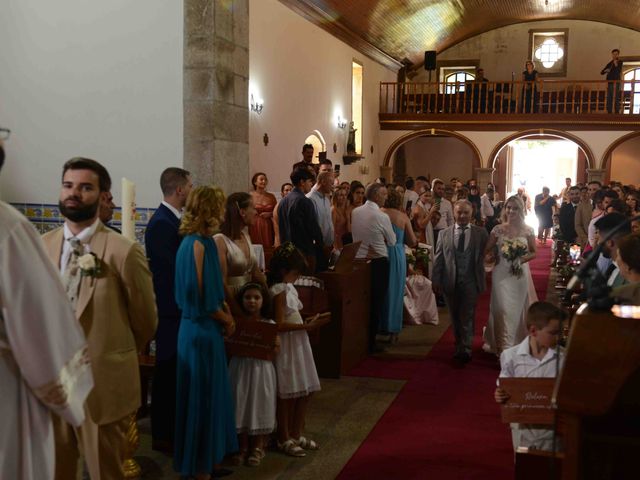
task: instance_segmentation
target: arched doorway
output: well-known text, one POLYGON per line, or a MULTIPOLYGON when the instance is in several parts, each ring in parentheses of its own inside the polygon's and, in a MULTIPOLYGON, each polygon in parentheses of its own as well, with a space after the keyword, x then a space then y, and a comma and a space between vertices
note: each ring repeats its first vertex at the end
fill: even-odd
POLYGON ((384 167, 393 167, 393 173, 392 177, 394 182, 403 182, 406 177, 422 175, 432 178, 441 178, 448 182, 449 178, 454 176, 466 179, 475 177, 475 169, 481 167, 481 157, 477 146, 468 138, 456 132, 437 129, 415 131, 402 136, 392 143, 386 152, 383 163, 384 167))
POLYGON ((506 190, 506 176, 502 173, 505 167, 505 161, 507 157, 507 153, 506 149, 512 142, 529 140, 530 141, 566 141, 574 143, 577 148, 578 160, 575 175, 571 177, 575 183, 587 181, 587 169, 594 168, 595 163, 595 159, 590 147, 581 139, 567 132, 557 130, 545 129, 539 129, 537 130, 529 130, 518 132, 507 137, 497 144, 494 148, 489 157, 489 165, 496 170, 493 176, 495 183, 506 190))
POLYGON ((319 163, 320 153, 322 152, 326 152, 326 143, 322 134, 319 130, 315 130, 305 139, 304 144, 311 144, 314 148, 314 154, 313 163, 319 163))
POLYGON ((506 138, 495 147, 490 158, 490 165, 494 168, 493 179, 499 194, 504 199, 523 188, 529 200, 526 206, 529 214, 527 222, 536 228, 537 221, 533 212, 535 195, 541 192, 543 187, 548 187, 553 195, 559 195, 565 186, 565 179, 570 178, 573 185, 587 182, 587 170, 592 165, 593 155, 589 147, 580 139, 565 132, 542 130, 532 130, 517 133, 506 138))
POLYGON ((635 185, 640 183, 640 132, 633 132, 619 138, 608 147, 603 156, 602 167, 606 172, 603 180, 607 183, 613 180, 618 181, 626 185, 631 184, 635 185))

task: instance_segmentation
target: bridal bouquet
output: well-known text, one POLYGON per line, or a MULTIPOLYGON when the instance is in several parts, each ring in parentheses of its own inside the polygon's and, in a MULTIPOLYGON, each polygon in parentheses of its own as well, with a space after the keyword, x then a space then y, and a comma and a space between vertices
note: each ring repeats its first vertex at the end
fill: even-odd
POLYGON ((505 239, 502 244, 501 249, 501 254, 510 264, 510 270, 511 274, 519 278, 523 275, 523 271, 520 258, 528 252, 528 245, 519 239, 505 239))

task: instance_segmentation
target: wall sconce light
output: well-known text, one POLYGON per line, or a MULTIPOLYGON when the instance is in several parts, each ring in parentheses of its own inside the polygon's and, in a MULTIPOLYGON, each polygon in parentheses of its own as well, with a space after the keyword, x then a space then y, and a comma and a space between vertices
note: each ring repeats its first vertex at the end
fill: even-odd
POLYGON ((263 109, 264 103, 263 99, 255 100, 253 94, 251 94, 250 101, 250 109, 255 112, 259 115, 260 115, 263 109))
POLYGON ((343 119, 339 116, 338 115, 337 126, 338 128, 342 129, 346 128, 347 124, 347 120, 345 119, 343 119))

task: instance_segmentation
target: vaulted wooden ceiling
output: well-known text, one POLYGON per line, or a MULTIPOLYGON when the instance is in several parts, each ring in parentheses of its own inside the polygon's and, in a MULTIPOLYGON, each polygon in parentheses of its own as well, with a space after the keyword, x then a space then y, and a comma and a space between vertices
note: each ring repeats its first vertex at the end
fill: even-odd
POLYGON ((323 28, 377 60, 396 67, 405 57, 415 64, 421 63, 425 50, 442 51, 461 41, 484 32, 511 24, 537 20, 564 19, 588 20, 612 24, 640 31, 640 0, 280 0, 285 4, 323 28))

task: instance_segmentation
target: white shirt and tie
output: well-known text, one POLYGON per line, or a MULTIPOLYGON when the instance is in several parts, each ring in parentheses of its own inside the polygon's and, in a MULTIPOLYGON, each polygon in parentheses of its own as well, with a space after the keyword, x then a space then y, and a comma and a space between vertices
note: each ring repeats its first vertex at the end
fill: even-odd
POLYGON ((461 226, 456 223, 454 229, 454 248, 459 251, 465 251, 468 249, 470 241, 470 225, 461 226), (460 247, 460 239, 463 234, 464 231, 464 247, 462 250, 460 247))
POLYGON ((77 235, 73 235, 66 222, 64 225, 64 240, 62 248, 62 253, 60 259, 60 273, 64 274, 66 268, 70 260, 73 248, 69 239, 76 237, 84 246, 84 250, 83 254, 88 252, 86 245, 90 242, 98 227, 99 221, 97 217, 93 224, 85 228, 77 235))
POLYGON ((90 252, 88 245, 96 231, 99 224, 99 220, 97 217, 93 224, 83 230, 77 235, 73 234, 65 222, 63 229, 63 235, 64 239, 62 249, 59 266, 63 284, 69 300, 75 311, 77 299, 78 299, 82 274, 79 268, 79 258, 86 253, 90 252))

